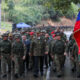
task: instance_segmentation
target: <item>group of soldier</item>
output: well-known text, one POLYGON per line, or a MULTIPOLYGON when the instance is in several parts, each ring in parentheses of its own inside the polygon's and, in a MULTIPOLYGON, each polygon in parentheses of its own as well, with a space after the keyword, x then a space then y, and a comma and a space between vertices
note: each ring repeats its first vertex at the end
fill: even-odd
POLYGON ((2 35, 0 39, 0 69, 2 78, 6 77, 8 75, 6 74, 11 74, 12 70, 14 73, 14 77, 17 78, 18 78, 24 74, 26 70, 29 71, 29 70, 33 70, 33 76, 35 77, 39 77, 39 71, 42 77, 44 74, 44 64, 46 69, 50 66, 53 66, 53 71, 55 71, 57 75, 57 77, 59 77, 63 76, 64 64, 65 64, 66 56, 69 56, 70 58, 72 70, 72 72, 77 72, 77 77, 80 77, 80 64, 79 60, 80 60, 78 56, 78 47, 74 39, 73 34, 71 36, 68 42, 67 38, 66 35, 65 35, 63 30, 60 30, 60 28, 57 28, 57 29, 51 32, 49 30, 48 32, 45 30, 44 29, 40 30, 38 29, 34 30, 25 30, 19 31, 15 30, 14 32, 7 32, 2 35), (52 62, 53 64, 53 65, 51 64, 52 62))

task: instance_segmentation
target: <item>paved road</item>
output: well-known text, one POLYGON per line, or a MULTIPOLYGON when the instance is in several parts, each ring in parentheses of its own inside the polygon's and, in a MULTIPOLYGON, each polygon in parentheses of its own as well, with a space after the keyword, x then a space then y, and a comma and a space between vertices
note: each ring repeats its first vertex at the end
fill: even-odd
MULTIPOLYGON (((67 57, 65 63, 65 67, 63 71, 64 76, 60 78, 58 78, 56 77, 56 73, 54 72, 53 71, 51 67, 47 68, 49 69, 44 69, 44 76, 43 77, 39 76, 39 78, 34 78, 33 75, 32 71, 28 72, 27 71, 24 77, 21 77, 18 79, 17 80, 80 80, 80 79, 79 79, 76 77, 76 73, 72 73, 70 69, 71 69, 71 67, 69 57, 67 57)), ((16 80, 13 76, 8 75, 7 78, 1 79, 0 80, 16 80)))

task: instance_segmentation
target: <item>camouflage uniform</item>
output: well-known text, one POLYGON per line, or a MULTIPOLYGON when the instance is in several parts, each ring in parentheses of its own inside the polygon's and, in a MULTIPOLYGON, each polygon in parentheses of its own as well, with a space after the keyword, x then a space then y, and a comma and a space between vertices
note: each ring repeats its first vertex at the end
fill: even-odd
POLYGON ((56 69, 55 61, 53 57, 52 59, 52 55, 54 58, 53 50, 54 42, 55 44, 56 40, 52 39, 49 45, 49 50, 52 61, 52 70, 55 71, 56 69))
POLYGON ((73 39, 71 39, 68 44, 67 46, 67 50, 68 56, 70 51, 70 59, 72 70, 74 73, 75 67, 73 59, 72 61, 73 51, 73 46, 75 42, 75 40, 73 39))
POLYGON ((79 77, 80 79, 80 66, 79 62, 80 64, 78 52, 78 47, 76 43, 76 41, 73 46, 73 51, 71 52, 73 52, 72 56, 73 60, 73 63, 75 67, 75 71, 77 71, 77 77, 79 77))
MULTIPOLYGON (((32 70, 34 65, 34 56, 28 56, 30 57, 29 64, 29 69, 32 70)), ((30 46, 30 48, 32 44, 31 43, 33 43, 34 40, 36 36, 34 35, 30 35, 30 46)))
POLYGON ((71 66, 73 66, 73 71, 77 71, 76 70, 78 66, 78 47, 76 43, 76 41, 73 45, 72 50, 71 61, 72 61, 71 66))
POLYGON ((11 33, 9 33, 8 39, 11 43, 11 69, 13 72, 14 68, 14 63, 12 59, 12 54, 13 56, 12 51, 12 46, 14 41, 13 34, 11 33))
POLYGON ((66 35, 63 33, 61 33, 61 37, 64 42, 66 43, 67 39, 66 35))
POLYGON ((47 52, 49 49, 48 49, 48 46, 45 46, 46 43, 45 43, 45 41, 41 39, 41 37, 40 36, 35 38, 34 40, 32 41, 32 43, 31 43, 30 54, 34 56, 34 75, 35 77, 38 77, 39 68, 40 68, 40 71, 42 76, 43 75, 43 61, 44 61, 44 52, 47 52), (40 62, 40 65, 39 65, 40 62), (40 67, 39 67, 40 66, 40 67))
MULTIPOLYGON (((22 42, 22 41, 17 42, 16 40, 13 44, 12 48, 13 58, 15 69, 15 75, 22 75, 23 71, 24 73, 23 66, 23 62, 24 50, 24 46, 22 42)), ((17 40, 17 38, 20 39, 20 37, 19 36, 15 36, 16 38, 17 40)))
MULTIPOLYGON (((2 74, 5 75, 7 74, 7 63, 8 65, 8 72, 12 71, 11 70, 11 56, 10 58, 11 54, 11 44, 9 40, 8 39, 8 38, 6 40, 2 40, 0 44, 1 45, 0 49, 1 47, 0 51, 1 49, 1 66, 2 74)), ((3 34, 3 39, 5 37, 9 37, 8 36, 5 32, 5 34, 3 34)))
MULTIPOLYGON (((52 47, 52 54, 54 57, 54 61, 56 66, 57 74, 58 77, 62 75, 62 70, 64 63, 65 58, 64 54, 65 50, 65 42, 64 44, 63 40, 56 40, 53 46, 52 47)), ((56 33, 56 36, 60 36, 60 33, 56 33)))
MULTIPOLYGON (((48 55, 47 53, 46 55, 44 51, 44 61, 47 69, 48 67, 48 61, 49 55, 49 51, 48 49, 48 55)), ((46 47, 47 45, 49 50, 49 46, 50 40, 49 42, 49 37, 45 38, 44 42, 45 40, 45 45, 46 47)))

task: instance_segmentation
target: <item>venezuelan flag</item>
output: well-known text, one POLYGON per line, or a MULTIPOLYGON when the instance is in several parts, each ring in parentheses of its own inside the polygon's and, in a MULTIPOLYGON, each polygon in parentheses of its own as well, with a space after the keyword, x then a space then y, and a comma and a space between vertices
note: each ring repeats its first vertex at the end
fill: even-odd
POLYGON ((79 51, 78 54, 79 56, 80 54, 80 11, 79 11, 76 22, 75 24, 73 34, 74 32, 74 37, 78 46, 79 51))

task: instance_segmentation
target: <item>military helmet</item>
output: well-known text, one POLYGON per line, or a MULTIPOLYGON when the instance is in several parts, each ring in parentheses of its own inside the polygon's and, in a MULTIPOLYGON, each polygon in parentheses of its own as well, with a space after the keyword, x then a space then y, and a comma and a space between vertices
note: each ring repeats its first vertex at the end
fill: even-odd
POLYGON ((40 30, 36 30, 36 33, 40 33, 40 30))
POLYGON ((4 37, 8 37, 8 35, 9 34, 5 33, 1 36, 4 37))
POLYGON ((61 32, 55 32, 55 36, 61 36, 61 32))
POLYGON ((41 32, 46 33, 46 30, 41 30, 41 32))
POLYGON ((15 39, 16 39, 20 38, 20 35, 15 35, 15 39))

